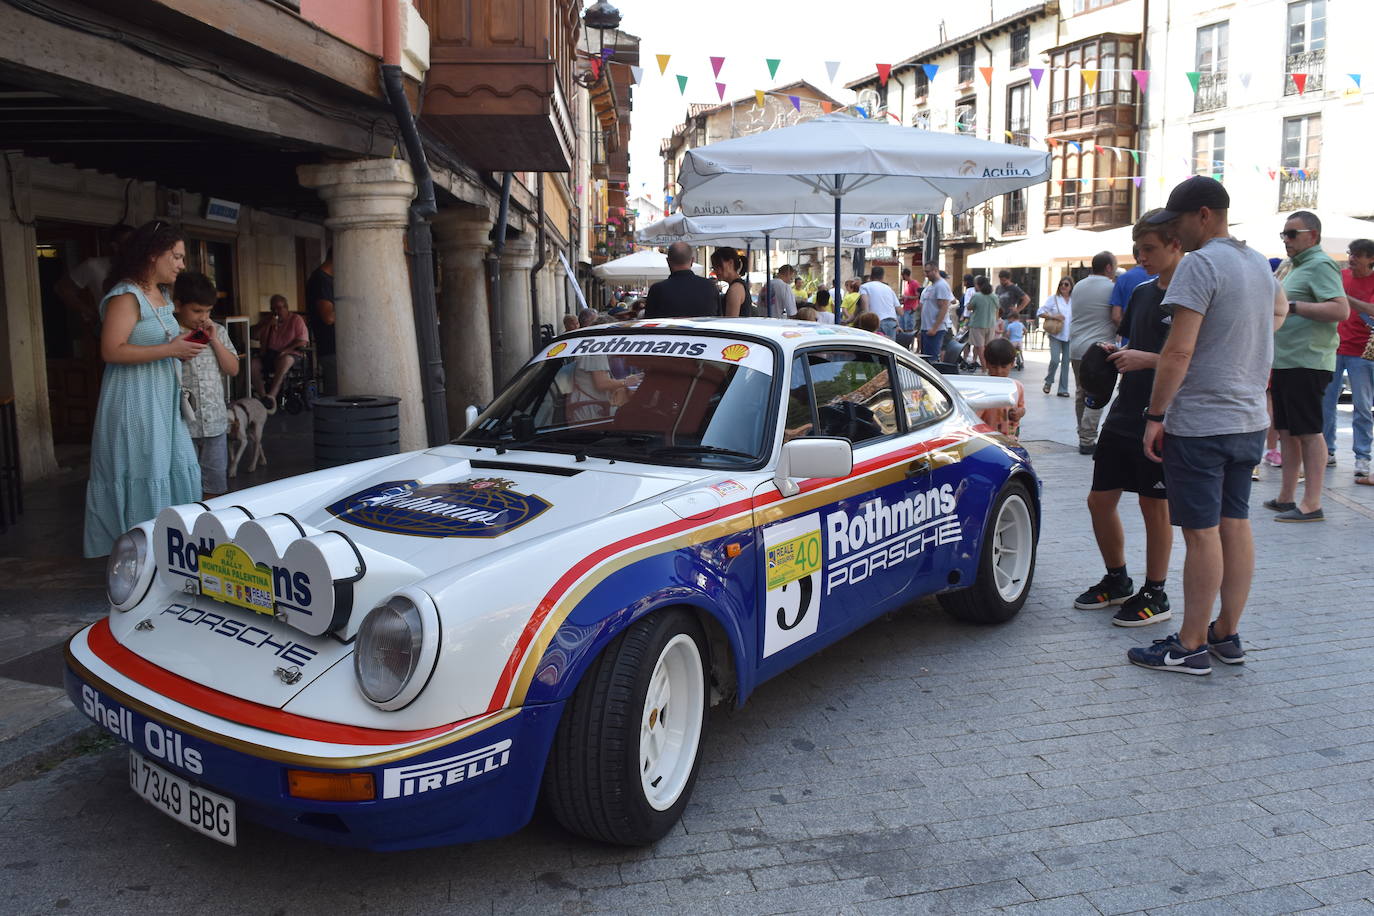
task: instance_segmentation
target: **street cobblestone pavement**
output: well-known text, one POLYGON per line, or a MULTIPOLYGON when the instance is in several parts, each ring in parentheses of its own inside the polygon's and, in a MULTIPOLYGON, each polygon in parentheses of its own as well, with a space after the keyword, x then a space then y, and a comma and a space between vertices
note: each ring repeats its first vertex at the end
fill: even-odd
MULTIPOLYGON (((1125 649, 1166 635, 1177 622, 1130 630, 1112 627, 1109 611, 1074 611, 1071 597, 1102 574, 1083 503, 1091 461, 1072 449, 1072 401, 1040 396, 1035 353, 1025 373, 1030 409, 1025 432, 1044 483, 1044 524, 1035 585, 1024 611, 1008 625, 980 628, 954 623, 930 600, 888 616, 759 689, 744 708, 712 715, 702 777, 681 825, 652 849, 608 848, 569 836, 545 817, 506 840, 393 855, 331 849, 243 825, 237 850, 193 835, 128 792, 123 752, 111 748, 85 754, 0 792, 0 913, 150 913, 683 913, 1040 914, 1374 912, 1374 621, 1370 617, 1374 570, 1360 558, 1374 531, 1374 490, 1350 484, 1347 413, 1341 461, 1334 474, 1323 525, 1275 525, 1259 504, 1277 491, 1277 471, 1254 487, 1257 578, 1242 632, 1251 660, 1235 669, 1217 664, 1211 677, 1171 677, 1127 665, 1125 649)), ((1139 580, 1143 530, 1130 496, 1122 504, 1133 571, 1139 580)), ((1181 538, 1170 571, 1171 592, 1181 613, 1181 538)))

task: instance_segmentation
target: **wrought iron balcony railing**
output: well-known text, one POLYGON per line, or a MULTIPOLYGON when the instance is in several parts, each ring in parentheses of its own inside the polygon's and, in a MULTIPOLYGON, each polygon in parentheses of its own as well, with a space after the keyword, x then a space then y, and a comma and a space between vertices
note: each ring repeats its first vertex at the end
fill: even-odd
POLYGON ((1227 73, 1223 72, 1204 72, 1199 75, 1198 88, 1194 100, 1194 113, 1218 110, 1227 107, 1227 73))
POLYGON ((1284 96, 1298 94, 1297 84, 1293 78, 1294 74, 1306 74, 1306 80, 1303 91, 1308 92, 1322 90, 1324 86, 1325 60, 1325 48, 1287 55, 1285 62, 1285 81, 1284 96))
POLYGON ((1316 208, 1318 195, 1318 178, 1314 176, 1306 178, 1292 177, 1281 173, 1280 180, 1278 209, 1282 211, 1303 208, 1316 208))

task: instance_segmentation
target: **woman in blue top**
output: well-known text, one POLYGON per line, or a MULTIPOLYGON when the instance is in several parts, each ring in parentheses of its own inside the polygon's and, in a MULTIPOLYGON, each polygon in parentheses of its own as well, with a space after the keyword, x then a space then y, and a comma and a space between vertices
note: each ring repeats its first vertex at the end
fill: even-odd
POLYGON ((180 414, 180 361, 194 358, 205 346, 182 335, 164 288, 170 287, 185 264, 185 245, 179 232, 166 222, 154 221, 141 226, 123 245, 110 271, 115 283, 101 303, 101 353, 105 366, 93 435, 90 478, 87 489, 84 548, 86 558, 108 555, 116 538, 134 525, 154 517, 166 506, 195 502, 201 496, 200 468, 186 425, 180 414))

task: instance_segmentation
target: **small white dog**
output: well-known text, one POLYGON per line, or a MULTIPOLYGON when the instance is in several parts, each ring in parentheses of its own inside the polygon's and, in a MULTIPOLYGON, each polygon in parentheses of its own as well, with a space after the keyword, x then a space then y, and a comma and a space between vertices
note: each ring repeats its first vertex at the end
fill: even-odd
POLYGON ((229 422, 228 437, 230 457, 227 477, 235 478, 240 460, 245 450, 251 448, 246 471, 252 473, 258 465, 267 463, 262 446, 262 440, 266 419, 276 413, 276 403, 269 410, 257 397, 245 397, 231 403, 229 407, 229 422))

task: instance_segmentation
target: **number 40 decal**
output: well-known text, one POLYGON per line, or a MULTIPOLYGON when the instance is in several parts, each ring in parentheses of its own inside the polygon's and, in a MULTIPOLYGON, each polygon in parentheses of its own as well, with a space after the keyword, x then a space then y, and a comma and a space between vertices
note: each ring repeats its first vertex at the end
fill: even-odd
POLYGON ((763 656, 767 657, 817 632, 820 609, 818 582, 822 567, 822 544, 819 512, 767 526, 764 533, 765 591, 763 656))

